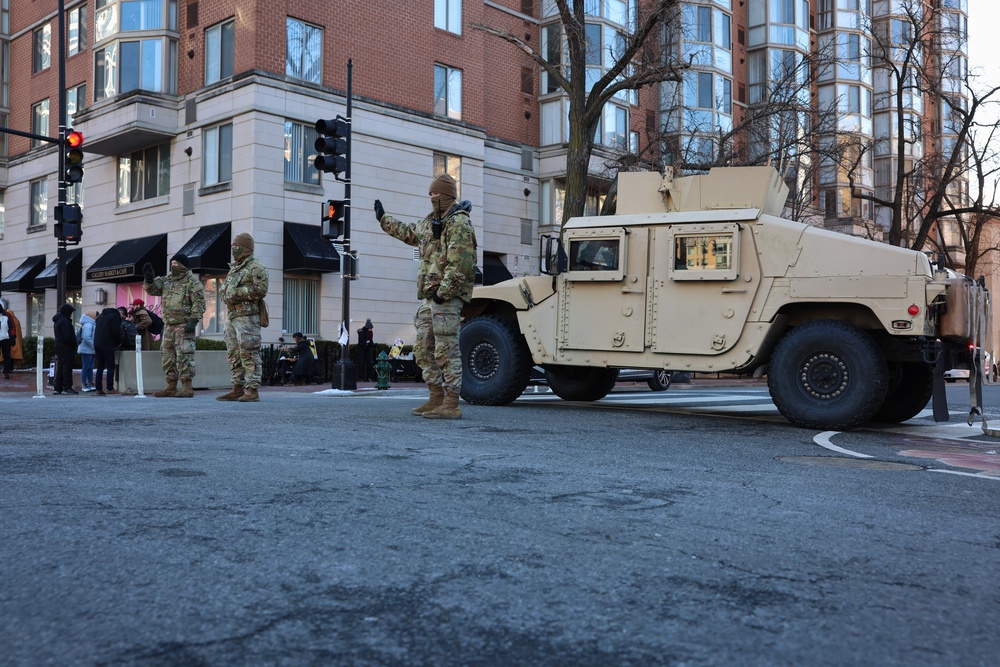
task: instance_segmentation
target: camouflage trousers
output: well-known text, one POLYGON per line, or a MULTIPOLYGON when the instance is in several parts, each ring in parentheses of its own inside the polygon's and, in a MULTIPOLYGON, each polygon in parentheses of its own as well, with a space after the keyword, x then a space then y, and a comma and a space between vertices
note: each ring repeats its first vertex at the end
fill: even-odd
POLYGON ((161 341, 161 364, 167 380, 174 381, 193 378, 195 374, 195 333, 185 334, 183 324, 164 325, 161 341))
POLYGON ((259 315, 253 314, 228 319, 225 327, 224 338, 226 343, 228 360, 230 365, 233 385, 239 385, 249 388, 259 388, 262 374, 261 349, 261 328, 259 315))
POLYGON ((462 385, 462 362, 458 337, 461 311, 464 303, 456 297, 443 304, 436 304, 430 299, 425 299, 415 315, 416 339, 413 349, 415 361, 422 371, 425 384, 432 386, 442 386, 447 393, 459 393, 462 385))

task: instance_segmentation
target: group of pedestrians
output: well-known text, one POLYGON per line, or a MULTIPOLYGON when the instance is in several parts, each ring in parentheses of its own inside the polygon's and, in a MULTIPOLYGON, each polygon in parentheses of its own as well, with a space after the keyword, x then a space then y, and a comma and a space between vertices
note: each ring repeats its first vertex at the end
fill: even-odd
POLYGON ((53 318, 55 328, 55 350, 57 357, 53 388, 55 394, 77 394, 72 385, 72 363, 76 352, 80 353, 82 364, 82 391, 93 392, 99 396, 116 393, 116 356, 131 330, 127 315, 124 320, 120 309, 108 307, 99 312, 93 311, 81 314, 79 336, 73 334, 72 316, 75 309, 71 304, 64 304, 53 318))

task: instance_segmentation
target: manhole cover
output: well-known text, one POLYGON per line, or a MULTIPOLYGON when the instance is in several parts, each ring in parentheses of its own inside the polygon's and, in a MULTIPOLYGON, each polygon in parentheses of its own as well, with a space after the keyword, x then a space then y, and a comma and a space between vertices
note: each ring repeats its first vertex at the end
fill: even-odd
POLYGON ((845 468, 854 468, 882 470, 919 471, 925 469, 920 466, 911 464, 867 459, 861 459, 825 456, 789 456, 787 457, 778 457, 778 460, 788 462, 805 465, 845 468))

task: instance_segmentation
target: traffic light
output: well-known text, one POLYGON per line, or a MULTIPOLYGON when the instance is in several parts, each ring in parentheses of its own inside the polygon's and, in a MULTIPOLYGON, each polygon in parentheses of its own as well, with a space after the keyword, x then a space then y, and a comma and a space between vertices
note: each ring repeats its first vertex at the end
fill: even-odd
POLYGON ((84 170, 83 166, 84 154, 82 148, 84 141, 83 133, 76 131, 72 131, 66 137, 64 141, 64 179, 67 184, 74 184, 83 181, 84 170))
POLYGON ((315 168, 320 171, 330 173, 339 174, 347 171, 349 166, 347 156, 350 125, 346 119, 338 118, 325 120, 321 119, 316 122, 315 129, 320 136, 315 140, 315 149, 319 153, 314 161, 315 168))
POLYGON ((64 241, 69 245, 75 245, 79 244, 82 236, 82 208, 77 204, 60 204, 55 207, 55 218, 54 233, 57 239, 64 241))
POLYGON ((342 200, 329 200, 322 205, 321 233, 324 239, 336 239, 344 236, 345 226, 345 215, 346 201, 342 200))

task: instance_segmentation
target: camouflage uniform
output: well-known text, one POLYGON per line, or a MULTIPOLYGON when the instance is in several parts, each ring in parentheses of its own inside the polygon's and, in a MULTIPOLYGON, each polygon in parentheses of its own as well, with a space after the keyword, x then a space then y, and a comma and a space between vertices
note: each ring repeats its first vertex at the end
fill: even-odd
POLYGON ((155 296, 162 296, 162 318, 164 322, 164 328, 161 339, 161 362, 168 382, 175 382, 179 379, 188 381, 195 376, 195 332, 185 333, 185 324, 190 320, 201 320, 206 308, 204 289, 201 283, 188 268, 184 268, 183 272, 172 270, 170 274, 144 283, 146 293, 155 296))
POLYGON ((462 200, 442 216, 440 238, 435 238, 433 231, 434 213, 415 223, 403 223, 389 215, 383 215, 379 222, 385 232, 405 243, 419 248, 420 258, 417 279, 417 295, 422 301, 414 319, 417 335, 414 351, 415 361, 422 370, 425 382, 430 386, 441 386, 446 393, 460 394, 462 378, 462 362, 458 339, 460 316, 464 303, 471 301, 475 276, 476 256, 476 244, 475 233, 468 214, 472 203, 462 200), (436 303, 432 297, 436 294, 444 303, 436 303))
POLYGON ((261 324, 260 320, 261 304, 268 290, 269 281, 267 270, 255 256, 251 254, 231 263, 229 272, 220 289, 220 295, 229 310, 224 334, 234 387, 239 385, 255 389, 259 387, 262 373, 261 352, 261 324))

